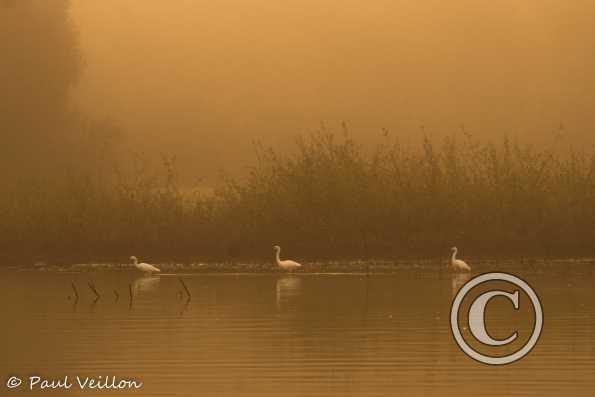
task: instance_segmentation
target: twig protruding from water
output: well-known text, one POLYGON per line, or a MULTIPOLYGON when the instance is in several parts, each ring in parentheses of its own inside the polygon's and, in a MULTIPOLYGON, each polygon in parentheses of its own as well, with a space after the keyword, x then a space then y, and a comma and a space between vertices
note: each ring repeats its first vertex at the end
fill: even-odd
POLYGON ((101 295, 98 292, 93 281, 89 281, 88 284, 89 288, 93 291, 96 296, 96 299, 100 299, 101 295))
POLYGON ((130 304, 132 304, 133 298, 134 297, 132 285, 130 282, 129 287, 129 296, 130 304))
POLYGON ((75 302, 79 300, 79 295, 76 286, 74 282, 71 282, 71 284, 72 290, 73 288, 75 302))
POLYGON ((188 300, 192 299, 191 298, 191 294, 186 284, 182 278, 179 278, 179 280, 183 287, 188 297, 188 300))

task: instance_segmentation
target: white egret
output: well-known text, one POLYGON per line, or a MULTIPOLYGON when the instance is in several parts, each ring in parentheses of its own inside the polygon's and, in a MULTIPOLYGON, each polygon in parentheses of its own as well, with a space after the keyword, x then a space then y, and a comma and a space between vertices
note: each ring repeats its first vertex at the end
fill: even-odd
POLYGON ((294 261, 290 260, 281 260, 280 257, 280 253, 281 249, 278 245, 274 246, 274 250, 276 251, 276 261, 279 267, 280 267, 287 270, 295 269, 301 267, 302 265, 294 261))
POLYGON ((153 265, 146 263, 138 263, 138 260, 136 256, 131 256, 130 259, 131 260, 133 265, 138 269, 143 272, 148 273, 160 272, 160 269, 159 269, 153 265))
POLYGON ((450 263, 450 266, 453 270, 458 271, 469 271, 472 269, 471 268, 467 263, 462 260, 456 258, 456 256, 458 251, 457 247, 452 247, 452 255, 450 263))

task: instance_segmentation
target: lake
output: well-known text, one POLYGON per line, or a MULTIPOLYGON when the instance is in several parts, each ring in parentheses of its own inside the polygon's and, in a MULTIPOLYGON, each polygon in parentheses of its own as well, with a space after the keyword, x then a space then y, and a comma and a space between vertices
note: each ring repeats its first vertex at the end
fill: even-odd
MULTIPOLYGON (((139 396, 437 396, 560 396, 591 396, 595 387, 595 279, 592 262, 546 262, 530 266, 497 262, 482 265, 481 271, 508 270, 524 278, 539 294, 546 319, 541 338, 531 353, 514 364, 496 367, 478 363, 464 354, 454 342, 448 319, 453 296, 470 277, 446 272, 441 262, 399 266, 366 264, 343 274, 340 263, 308 269, 291 275, 269 268, 233 267, 233 273, 177 266, 165 269, 161 276, 147 277, 123 267, 87 266, 11 268, 0 271, 1 309, 2 316, 0 372, 3 376, 2 395, 139 396), (75 377, 112 377, 142 382, 141 389, 77 389, 75 377), (24 391, 29 375, 47 379, 62 379, 66 376, 75 383, 71 389, 24 391), (14 375, 25 381, 20 387, 8 391, 6 381, 14 375), (101 297, 97 300, 87 283, 92 282, 101 297), (189 301, 179 278, 183 279, 192 297, 189 301), (78 301, 73 295, 72 282, 77 287, 78 301), (130 301, 129 286, 135 295, 130 301)), ((504 338, 516 325, 508 303, 494 302, 487 328, 504 338)))

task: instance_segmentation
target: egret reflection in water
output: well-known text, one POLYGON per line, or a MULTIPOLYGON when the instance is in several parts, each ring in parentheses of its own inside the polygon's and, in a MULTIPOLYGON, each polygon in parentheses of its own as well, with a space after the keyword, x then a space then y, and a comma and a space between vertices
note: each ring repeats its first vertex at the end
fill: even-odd
POLYGON ((276 283, 276 301, 278 310, 283 310, 289 308, 294 307, 297 300, 301 294, 302 288, 302 278, 297 276, 286 276, 278 279, 276 283))
POLYGON ((463 285, 471 278, 471 274, 469 273, 455 273, 450 276, 452 276, 451 281, 452 297, 454 297, 458 292, 463 285))
POLYGON ((136 296, 138 294, 151 293, 155 292, 159 289, 160 283, 160 277, 151 276, 147 275, 143 275, 135 279, 132 284, 133 290, 136 296))

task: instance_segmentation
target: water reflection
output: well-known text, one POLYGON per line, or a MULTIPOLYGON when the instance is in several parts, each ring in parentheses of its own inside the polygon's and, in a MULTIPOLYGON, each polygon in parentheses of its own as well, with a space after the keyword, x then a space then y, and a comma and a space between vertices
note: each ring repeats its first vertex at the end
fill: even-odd
POLYGON ((285 310, 285 311, 295 309, 298 297, 300 296, 302 287, 302 280, 299 276, 287 275, 277 280, 276 285, 276 302, 278 311, 285 310))
POLYGON ((143 275, 135 279, 132 284, 133 290, 135 296, 140 294, 153 293, 159 289, 160 283, 161 278, 159 276, 143 275))
POLYGON ((469 273, 454 273, 450 276, 452 276, 451 281, 451 296, 454 298, 460 289, 467 281, 471 279, 471 274, 469 273))
MULTIPOLYGON (((146 383, 139 396, 204 396, 313 397, 354 397, 387 395, 480 397, 513 396, 590 396, 595 386, 595 293, 593 276, 586 272, 566 275, 563 280, 546 272, 538 277, 531 275, 529 281, 539 294, 549 319, 539 344, 526 359, 505 368, 491 368, 471 360, 454 344, 449 325, 450 298, 470 275, 438 273, 432 268, 424 272, 405 271, 392 275, 292 275, 183 275, 193 299, 187 305, 177 297, 182 288, 176 277, 141 277, 124 271, 98 272, 91 274, 103 294, 93 312, 87 309, 94 299, 89 288, 79 288, 78 311, 72 312, 72 280, 82 287, 91 276, 50 272, 2 273, 0 284, 4 299, 0 300, 0 312, 8 325, 0 328, 0 379, 27 373, 62 376, 72 374, 131 376, 146 383), (132 310, 128 310, 128 286, 132 284, 141 295, 132 310), (118 289, 121 299, 115 303, 109 292, 118 289)), ((508 331, 519 325, 506 318, 502 327, 490 324, 490 329, 508 331)), ((122 391, 102 390, 103 397, 122 396, 122 391)), ((78 392, 55 395, 99 395, 93 391, 78 392)))

